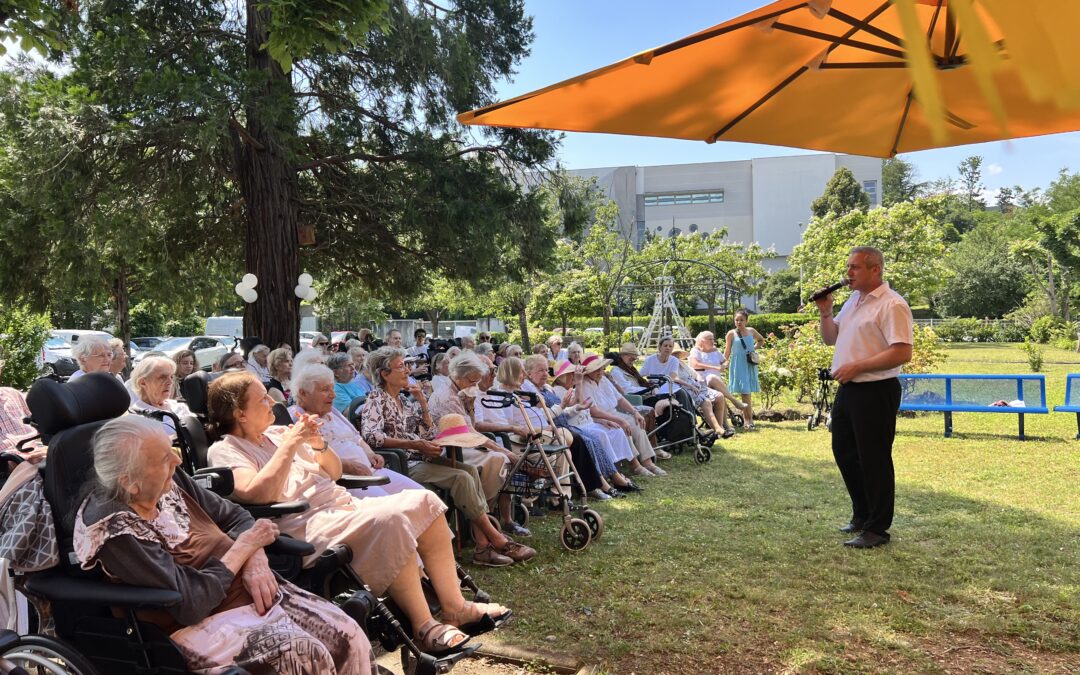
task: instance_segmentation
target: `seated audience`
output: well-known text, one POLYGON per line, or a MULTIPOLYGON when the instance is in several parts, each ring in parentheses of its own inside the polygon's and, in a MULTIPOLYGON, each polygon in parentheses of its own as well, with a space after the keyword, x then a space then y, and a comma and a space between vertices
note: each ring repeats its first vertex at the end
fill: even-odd
POLYGON ((426 332, 423 328, 419 328, 414 331, 414 345, 407 350, 408 355, 415 357, 428 356, 428 345, 426 340, 427 336, 426 332))
POLYGON ((462 597, 454 560, 450 531, 443 516, 446 507, 428 490, 406 490, 387 497, 359 500, 334 483, 342 474, 342 461, 319 434, 319 421, 312 415, 303 414, 290 427, 273 427, 274 415, 264 386, 249 373, 227 374, 210 384, 208 403, 212 433, 222 438, 211 446, 208 457, 212 465, 232 466, 235 484, 233 496, 244 503, 263 503, 303 499, 311 504, 309 510, 280 520, 283 533, 308 541, 317 551, 304 561, 311 564, 324 549, 337 544, 347 544, 353 554, 350 564, 376 595, 389 594, 409 619, 423 650, 437 652, 455 648, 468 638, 454 627, 481 619, 485 612, 493 617, 507 616, 509 610, 496 604, 470 603, 462 597), (421 586, 417 555, 422 561, 427 576, 442 603, 444 624, 433 619, 421 586))
POLYGON ((279 528, 269 520, 255 521, 245 510, 197 486, 178 467, 180 461, 159 423, 127 415, 107 422, 94 437, 94 468, 88 479, 87 496, 76 512, 73 539, 75 554, 85 570, 100 566, 108 577, 125 584, 169 589, 180 593, 180 603, 162 610, 140 612, 140 619, 158 625, 175 642, 190 669, 213 673, 235 664, 249 672, 288 674, 314 672, 343 675, 367 675, 374 672, 370 645, 360 626, 330 601, 315 597, 276 577, 262 548, 274 541, 279 528))
POLYGON ((96 335, 84 335, 76 342, 71 351, 73 357, 80 367, 70 376, 69 380, 77 379, 85 374, 93 372, 109 372, 112 361, 112 349, 104 338, 96 335))
POLYGON ((587 398, 593 400, 590 412, 594 418, 616 423, 630 438, 635 449, 636 457, 630 461, 633 474, 644 476, 652 475, 665 476, 666 472, 654 464, 653 459, 656 455, 644 427, 645 421, 639 412, 616 390, 614 385, 604 376, 604 370, 610 361, 594 355, 586 355, 582 361, 584 379, 578 390, 578 401, 587 398))
POLYGON ((453 465, 443 454, 443 447, 434 440, 436 428, 429 411, 427 401, 418 385, 408 385, 404 349, 385 347, 369 354, 366 369, 373 379, 376 387, 369 395, 363 410, 361 427, 364 438, 372 448, 394 447, 406 450, 410 453, 409 475, 419 482, 436 485, 450 492, 455 505, 471 523, 476 549, 473 559, 474 565, 503 566, 530 559, 536 552, 515 542, 500 532, 487 517, 488 508, 486 496, 476 468, 467 463, 453 465), (411 395, 412 400, 405 400, 404 394, 411 395))
POLYGON ((291 378, 293 367, 293 353, 291 349, 279 348, 270 352, 267 359, 270 378, 267 387, 268 391, 277 401, 291 405, 293 401, 291 389, 291 378))
MULTIPOLYGON (((37 431, 23 421, 30 413, 23 393, 13 388, 7 387, 0 387, 0 452, 19 454, 18 443, 24 440, 38 435, 37 431)), ((45 448, 39 440, 34 440, 24 445, 24 456, 33 457, 33 461, 37 462, 44 458, 45 448)), ((0 374, 2 374, 4 364, 2 351, 0 351, 0 374)))
POLYGON ((245 370, 245 362, 242 354, 231 352, 227 352, 218 358, 213 367, 213 372, 220 372, 240 370, 245 370))
MULTIPOLYGON (((131 403, 131 410, 170 412, 178 417, 192 415, 185 404, 177 401, 171 397, 176 367, 175 361, 164 356, 149 356, 142 359, 133 371, 130 379, 131 391, 135 394, 131 403)), ((162 422, 170 436, 175 436, 176 432, 175 424, 172 419, 165 417, 162 422)))
POLYGON ((580 367, 583 356, 583 349, 582 345, 576 342, 571 342, 566 349, 566 359, 572 364, 580 367))
POLYGON ((261 343, 251 348, 245 366, 248 371, 253 373, 259 380, 265 384, 270 381, 271 377, 268 365, 268 359, 270 352, 270 348, 266 345, 261 343))
POLYGON ((682 406, 691 411, 695 409, 700 410, 706 421, 717 435, 728 434, 722 423, 723 417, 717 418, 717 412, 721 410, 726 417, 722 395, 700 383, 679 359, 673 355, 675 343, 671 336, 664 336, 658 342, 657 353, 646 358, 641 370, 642 375, 662 375, 668 379, 668 383, 659 388, 658 394, 671 394, 682 406))
POLYGON ((563 338, 559 335, 551 335, 548 339, 546 344, 549 352, 549 359, 555 361, 562 360, 566 360, 567 356, 567 352, 563 347, 563 338))
POLYGON ((127 349, 123 341, 119 338, 113 338, 108 341, 112 358, 110 365, 109 372, 122 382, 124 381, 123 372, 128 363, 129 357, 127 349))
POLYGON ((178 400, 182 400, 181 388, 181 384, 186 377, 195 371, 197 363, 195 353, 188 349, 182 349, 173 356, 173 360, 176 365, 176 370, 174 380, 174 388, 171 397, 178 400))
POLYGON ((477 345, 476 339, 472 335, 467 335, 460 338, 461 350, 471 351, 475 349, 477 345))
POLYGON ((373 451, 350 421, 335 407, 336 387, 336 377, 330 368, 316 364, 307 367, 298 373, 294 381, 297 403, 288 409, 294 420, 298 420, 305 414, 315 416, 320 424, 319 432, 328 445, 341 459, 344 473, 362 476, 378 475, 387 477, 391 480, 387 485, 350 490, 351 494, 359 498, 381 496, 398 493, 406 489, 424 489, 420 484, 405 476, 386 468, 384 458, 373 451))
POLYGON ((325 335, 319 332, 315 332, 311 340, 310 349, 320 351, 323 355, 327 355, 329 353, 330 341, 325 335))
POLYGON ((449 366, 451 360, 450 351, 435 354, 431 363, 433 374, 431 384, 433 393, 443 386, 449 385, 450 381, 448 376, 449 366))
POLYGON ((494 348, 490 342, 480 342, 472 349, 476 354, 494 359, 494 348))
POLYGON ((366 396, 366 392, 354 382, 356 372, 353 361, 348 354, 338 353, 327 358, 325 366, 332 371, 334 379, 333 387, 335 395, 333 407, 343 413, 347 410, 351 402, 359 396, 366 396))

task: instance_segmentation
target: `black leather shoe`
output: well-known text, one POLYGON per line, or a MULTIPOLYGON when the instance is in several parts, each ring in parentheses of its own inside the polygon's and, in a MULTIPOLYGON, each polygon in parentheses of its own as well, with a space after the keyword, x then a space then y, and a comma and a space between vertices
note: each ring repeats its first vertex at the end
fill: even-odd
POLYGON ((862 549, 869 549, 889 543, 890 539, 888 535, 884 535, 868 531, 864 531, 858 536, 850 540, 844 542, 844 546, 862 549))
POLYGON ((632 480, 628 480, 627 485, 617 486, 618 490, 625 493, 632 492, 641 492, 644 490, 634 482, 632 480))
POLYGON ((842 533, 849 534, 861 532, 863 529, 863 524, 855 521, 852 521, 847 524, 837 529, 842 533))

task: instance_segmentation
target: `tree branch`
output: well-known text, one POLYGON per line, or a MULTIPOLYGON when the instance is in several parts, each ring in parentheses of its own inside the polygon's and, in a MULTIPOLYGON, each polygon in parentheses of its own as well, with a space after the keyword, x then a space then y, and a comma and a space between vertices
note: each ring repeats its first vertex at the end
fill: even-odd
POLYGON ((237 120, 233 117, 230 117, 229 124, 232 129, 237 132, 240 137, 248 144, 258 151, 265 151, 266 149, 265 145, 253 137, 247 129, 237 120))
MULTIPOLYGON (((308 171, 325 165, 338 165, 360 160, 375 163, 390 163, 394 162, 421 159, 423 155, 413 152, 406 152, 387 155, 377 155, 360 151, 320 158, 298 166, 297 171, 308 171)), ((499 154, 504 149, 500 146, 470 146, 438 158, 442 162, 473 152, 499 154)))

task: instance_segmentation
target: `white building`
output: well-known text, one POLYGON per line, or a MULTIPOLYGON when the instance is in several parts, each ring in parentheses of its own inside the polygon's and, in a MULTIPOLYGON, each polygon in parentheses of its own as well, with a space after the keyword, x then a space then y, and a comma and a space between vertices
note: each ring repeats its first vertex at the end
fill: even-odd
POLYGON ((827 182, 840 167, 848 167, 870 197, 871 208, 880 206, 882 160, 875 158, 833 154, 814 154, 737 161, 651 166, 631 166, 575 170, 568 173, 584 177, 595 177, 599 186, 619 207, 622 229, 639 247, 646 231, 666 236, 674 226, 682 233, 707 232, 726 226, 729 241, 757 244, 774 250, 778 258, 764 262, 767 270, 783 269, 792 250, 801 240, 803 227, 811 218, 810 205, 823 191, 827 182))

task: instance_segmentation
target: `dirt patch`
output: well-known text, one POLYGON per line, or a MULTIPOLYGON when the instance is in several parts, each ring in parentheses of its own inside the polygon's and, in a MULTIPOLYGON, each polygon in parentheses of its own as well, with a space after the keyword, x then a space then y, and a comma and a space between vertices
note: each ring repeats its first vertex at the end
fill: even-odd
POLYGON ((1035 649, 1019 640, 999 637, 988 638, 977 634, 958 634, 938 641, 922 640, 917 647, 947 674, 976 673, 992 674, 1026 672, 1071 675, 1080 674, 1080 655, 1048 652, 1035 649))

